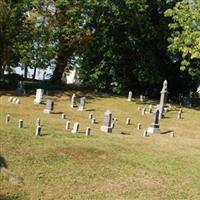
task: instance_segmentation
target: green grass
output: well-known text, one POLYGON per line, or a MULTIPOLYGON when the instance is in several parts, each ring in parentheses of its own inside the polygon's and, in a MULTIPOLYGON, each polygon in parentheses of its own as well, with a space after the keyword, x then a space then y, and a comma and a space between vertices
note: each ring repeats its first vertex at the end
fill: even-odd
MULTIPOLYGON (((90 111, 79 112, 75 109, 69 108, 71 93, 56 93, 44 98, 54 99, 56 103, 55 108, 55 113, 65 112, 68 120, 72 122, 80 122, 81 133, 74 135, 64 129, 66 120, 61 120, 61 114, 55 114, 47 115, 43 114, 44 105, 33 105, 34 96, 20 97, 22 104, 16 105, 7 103, 8 95, 4 95, 0 97, 0 155, 5 159, 7 166, 7 171, 15 175, 20 181, 10 181, 8 175, 1 170, 0 177, 0 200, 50 200, 57 199, 61 200, 70 199, 76 200, 89 199, 139 199, 143 200, 166 199, 172 200, 191 199, 200 199, 200 136, 199 119, 200 115, 199 111, 184 108, 183 119, 179 120, 176 119, 177 111, 172 111, 166 114, 166 119, 161 120, 161 129, 163 132, 171 130, 175 130, 176 137, 172 138, 167 134, 152 135, 147 138, 142 138, 143 130, 147 128, 151 121, 151 115, 142 116, 137 110, 138 106, 145 106, 134 102, 127 102, 126 98, 122 97, 113 97, 105 95, 83 94, 88 97, 86 106, 90 111), (103 121, 103 113, 109 108, 118 120, 112 134, 105 134, 100 131, 100 127, 103 121), (34 137, 35 127, 35 121, 38 117, 42 120, 42 137, 34 137), (88 119, 88 115, 91 111, 96 117, 98 124, 92 125, 88 119), (89 125, 92 129, 92 137, 85 137, 83 132, 89 125), (18 119, 24 119, 25 129, 18 129, 18 119), (11 116, 11 124, 5 124, 5 117, 8 112, 11 116), (125 122, 127 117, 131 117, 132 125, 126 127, 125 122), (138 122, 142 122, 142 130, 137 130, 136 126, 138 122), (123 136, 121 132, 127 133, 123 136)), ((79 92, 76 93, 80 96, 84 95, 79 92)))

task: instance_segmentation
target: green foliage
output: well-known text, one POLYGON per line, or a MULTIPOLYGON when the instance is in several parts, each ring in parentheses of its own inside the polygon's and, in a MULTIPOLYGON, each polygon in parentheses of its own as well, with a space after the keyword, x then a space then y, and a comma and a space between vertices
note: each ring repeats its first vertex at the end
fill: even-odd
POLYGON ((200 55, 200 1, 196 0, 190 1, 186 0, 182 0, 182 1, 177 3, 175 7, 172 9, 167 10, 165 13, 166 16, 171 18, 172 22, 168 25, 171 30, 171 35, 169 38, 170 45, 169 46, 169 50, 172 54, 173 55, 173 59, 176 60, 179 54, 180 56, 181 54, 181 65, 180 67, 182 71, 188 70, 187 71, 193 76, 199 76, 200 72, 199 67, 200 69, 200 61, 199 63, 200 55))

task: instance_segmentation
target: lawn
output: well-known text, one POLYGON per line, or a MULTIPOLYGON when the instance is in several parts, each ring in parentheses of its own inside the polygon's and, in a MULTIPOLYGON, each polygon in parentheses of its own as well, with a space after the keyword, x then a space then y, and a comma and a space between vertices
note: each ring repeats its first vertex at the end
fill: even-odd
POLYGON ((17 105, 8 103, 9 93, 4 93, 0 98, 0 169, 0 200, 64 200, 68 199, 79 200, 132 199, 146 200, 163 199, 175 200, 190 199, 200 199, 200 114, 198 110, 183 108, 183 119, 177 119, 177 109, 166 113, 166 118, 161 120, 160 127, 163 133, 171 130, 175 130, 175 137, 170 137, 170 133, 150 135, 147 139, 143 137, 143 131, 150 125, 152 116, 148 114, 144 117, 138 110, 138 106, 143 107, 149 105, 139 103, 137 99, 129 103, 125 97, 100 94, 84 93, 73 91, 80 97, 87 96, 86 111, 83 112, 70 108, 70 98, 73 92, 51 93, 44 99, 53 99, 55 103, 54 114, 43 114, 44 105, 35 105, 33 102, 35 95, 20 97, 21 104, 17 105), (100 131, 100 127, 103 122, 103 114, 109 108, 117 119, 112 135, 100 131), (73 126, 74 122, 80 122, 80 133, 74 135, 65 129, 66 120, 70 120, 73 126), (35 122, 38 117, 42 120, 42 137, 35 137, 35 122), (97 120, 97 124, 91 124, 88 118, 89 113, 93 113, 97 120), (86 137, 84 132, 89 125, 93 131, 91 137, 86 137), (24 129, 18 129, 18 119, 24 119, 24 129), (10 114, 11 120, 10 124, 5 124, 6 114, 10 114), (131 125, 125 125, 127 116, 131 118, 131 125), (66 112, 66 119, 61 119, 61 112, 66 112), (137 130, 137 123, 142 123, 142 130, 137 130))

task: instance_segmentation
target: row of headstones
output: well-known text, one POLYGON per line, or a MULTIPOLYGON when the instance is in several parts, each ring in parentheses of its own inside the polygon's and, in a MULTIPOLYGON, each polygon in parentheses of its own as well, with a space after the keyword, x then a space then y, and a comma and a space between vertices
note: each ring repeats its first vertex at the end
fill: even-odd
MULTIPOLYGON (((129 90, 128 97, 127 101, 131 102, 132 101, 132 97, 133 93, 134 92, 130 91, 129 90)), ((144 95, 140 95, 140 99, 139 97, 140 101, 140 102, 144 102, 146 98, 144 95)))
POLYGON ((20 102, 19 98, 13 97, 9 97, 8 102, 11 103, 16 104, 20 104, 20 102))
MULTIPOLYGON (((37 118, 36 123, 36 127, 35 136, 41 136, 41 132, 42 128, 41 126, 41 122, 39 118, 37 118)), ((78 122, 75 122, 73 127, 71 131, 71 133, 78 133, 80 128, 80 126, 78 122)), ((24 122, 21 118, 18 122, 18 128, 24 128, 24 122)), ((91 134, 91 128, 89 127, 87 127, 85 133, 86 136, 90 136, 91 134)), ((7 114, 6 117, 6 124, 10 123, 11 122, 11 118, 9 114, 7 114)), ((71 125, 70 121, 67 121, 66 124, 66 130, 70 130, 70 125, 71 125)))

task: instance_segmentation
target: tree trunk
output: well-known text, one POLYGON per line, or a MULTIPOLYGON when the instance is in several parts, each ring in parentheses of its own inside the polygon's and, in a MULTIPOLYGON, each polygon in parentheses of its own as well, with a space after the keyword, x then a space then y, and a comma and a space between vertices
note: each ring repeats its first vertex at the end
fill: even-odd
POLYGON ((27 79, 28 71, 28 67, 26 65, 24 68, 24 79, 27 79))
POLYGON ((37 66, 34 67, 34 72, 32 78, 34 80, 35 80, 36 74, 37 66))
POLYGON ((54 84, 61 85, 61 79, 64 71, 67 64, 67 62, 70 56, 67 56, 67 53, 63 51, 59 53, 56 66, 52 76, 51 78, 51 82, 54 84))

